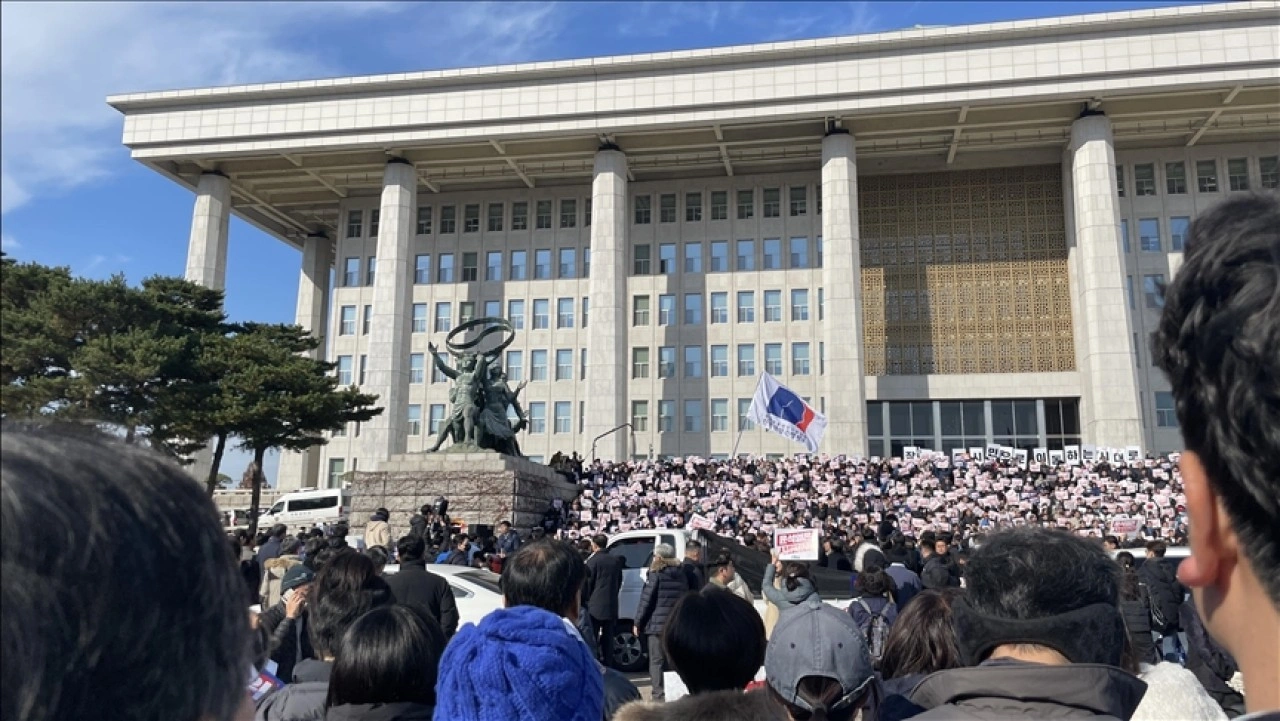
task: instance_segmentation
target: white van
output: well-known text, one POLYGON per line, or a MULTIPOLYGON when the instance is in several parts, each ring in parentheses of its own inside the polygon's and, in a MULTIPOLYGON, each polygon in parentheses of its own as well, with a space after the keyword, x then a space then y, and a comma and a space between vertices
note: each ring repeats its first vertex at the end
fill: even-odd
POLYGON ((292 529, 299 527, 311 527, 318 524, 333 523, 349 519, 351 504, 351 491, 347 489, 338 489, 309 489, 286 494, 259 517, 259 528, 268 528, 276 524, 283 524, 292 529))

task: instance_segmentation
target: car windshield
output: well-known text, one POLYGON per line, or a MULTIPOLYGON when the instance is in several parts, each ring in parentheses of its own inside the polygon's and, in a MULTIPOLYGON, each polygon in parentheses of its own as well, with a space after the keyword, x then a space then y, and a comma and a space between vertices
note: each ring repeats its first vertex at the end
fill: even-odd
POLYGON ((459 577, 484 589, 500 595, 501 591, 498 581, 499 577, 495 574, 482 571, 467 571, 456 574, 459 577))

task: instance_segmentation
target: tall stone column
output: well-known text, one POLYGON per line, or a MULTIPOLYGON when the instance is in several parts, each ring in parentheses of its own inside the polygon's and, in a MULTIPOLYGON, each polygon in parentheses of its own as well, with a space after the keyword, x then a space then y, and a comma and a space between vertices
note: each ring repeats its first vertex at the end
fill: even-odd
MULTIPOLYGON (((320 346, 307 354, 313 358, 323 360, 326 356, 326 342, 329 318, 330 294, 330 275, 334 260, 333 241, 323 234, 318 233, 307 236, 303 246, 295 322, 307 330, 320 341, 320 346)), ((278 489, 291 490, 306 487, 320 487, 321 448, 314 447, 304 452, 284 452, 281 456, 276 484, 278 489)))
POLYGON ((408 353, 411 327, 411 245, 414 235, 417 183, 416 170, 411 163, 398 158, 390 161, 385 168, 380 208, 380 221, 376 250, 377 262, 372 305, 365 392, 376 394, 383 412, 363 425, 361 467, 372 470, 393 455, 405 453, 407 443, 407 403, 409 387, 408 353))
MULTIPOLYGON (((588 342, 584 431, 582 442, 584 455, 591 452, 593 439, 628 421, 627 396, 627 327, 626 323, 627 287, 627 157, 615 147, 604 147, 596 154, 592 189, 591 270, 589 285, 591 321, 588 327, 588 342)), ((630 434, 624 429, 600 440, 595 449, 596 456, 605 459, 626 460, 630 434)))
POLYGON ((822 379, 822 388, 826 398, 827 431, 822 446, 826 453, 860 455, 867 453, 866 400, 864 365, 861 269, 855 143, 849 132, 836 130, 823 139, 821 184, 822 202, 823 260, 822 275, 826 309, 823 324, 826 349, 825 374, 822 379))
POLYGON ((1132 326, 1125 289, 1125 266, 1118 234, 1119 215, 1116 197, 1115 159, 1111 123, 1103 114, 1093 114, 1080 117, 1072 125, 1070 142, 1064 160, 1069 186, 1069 266, 1076 279, 1072 285, 1077 364, 1082 386, 1081 421, 1084 442, 1111 447, 1143 446, 1142 418, 1132 341, 1132 326))
POLYGON ((191 227, 185 277, 188 280, 209 288, 224 290, 231 201, 230 179, 218 173, 203 173, 198 183, 191 227))
MULTIPOLYGON (((231 201, 231 188, 229 178, 215 171, 202 174, 197 184, 184 278, 201 286, 218 290, 225 290, 225 282, 231 201)), ((185 468, 193 477, 202 482, 206 480, 212 465, 213 450, 210 444, 191 455, 192 462, 185 468)))

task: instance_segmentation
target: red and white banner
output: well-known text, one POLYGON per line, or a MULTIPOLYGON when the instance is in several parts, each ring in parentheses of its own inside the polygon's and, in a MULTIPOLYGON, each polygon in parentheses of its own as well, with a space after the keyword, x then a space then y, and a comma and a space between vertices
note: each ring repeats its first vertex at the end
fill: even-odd
POLYGON ((778 552, 780 560, 811 561, 818 561, 820 529, 777 529, 774 535, 774 547, 778 552))

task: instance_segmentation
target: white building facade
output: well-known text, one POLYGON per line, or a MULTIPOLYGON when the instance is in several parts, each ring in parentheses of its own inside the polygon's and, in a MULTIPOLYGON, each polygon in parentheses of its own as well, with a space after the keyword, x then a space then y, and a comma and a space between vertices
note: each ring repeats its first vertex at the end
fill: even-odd
POLYGON ((617 459, 653 455, 781 454, 798 450, 745 420, 758 375, 768 371, 829 416, 824 452, 883 455, 914 445, 944 450, 995 443, 1027 448, 1078 443, 1172 451, 1179 442, 1168 385, 1151 363, 1146 340, 1159 318, 1159 287, 1176 273, 1189 220, 1233 192, 1277 192, 1280 151, 1280 3, 1245 2, 956 27, 638 56, 117 96, 108 101, 125 115, 124 139, 137 160, 196 191, 187 276, 212 288, 224 285, 230 212, 301 250, 297 322, 325 340, 321 351, 343 381, 378 395, 387 410, 374 421, 336 433, 326 446, 282 458, 279 487, 324 486, 395 455, 429 449, 448 410, 448 382, 433 370, 429 348, 465 319, 503 315, 519 330, 501 359, 512 382, 529 381, 521 399, 531 424, 520 440, 526 455, 545 460, 557 451, 617 459))

